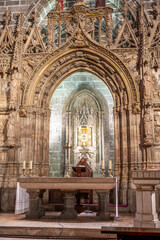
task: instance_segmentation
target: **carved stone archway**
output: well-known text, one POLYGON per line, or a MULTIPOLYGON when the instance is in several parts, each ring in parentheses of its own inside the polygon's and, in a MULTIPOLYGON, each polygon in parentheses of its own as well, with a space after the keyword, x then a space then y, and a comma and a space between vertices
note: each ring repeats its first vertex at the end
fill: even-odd
POLYGON ((27 112, 32 108, 32 115, 34 111, 37 124, 37 134, 35 140, 36 143, 34 152, 36 152, 34 161, 37 166, 37 174, 48 175, 49 164, 48 157, 49 121, 50 117, 49 112, 49 106, 51 98, 55 89, 66 77, 75 72, 80 70, 91 72, 103 80, 110 90, 113 96, 114 100, 115 141, 115 176, 119 177, 120 187, 120 199, 121 203, 126 204, 128 203, 128 192, 130 180, 129 179, 129 170, 133 169, 134 164, 137 160, 137 156, 136 143, 137 135, 131 137, 130 136, 134 130, 133 128, 137 128, 137 134, 139 130, 136 125, 137 117, 139 122, 139 115, 135 115, 138 111, 139 98, 135 83, 129 71, 120 59, 114 54, 90 41, 91 44, 88 47, 78 48, 73 47, 68 41, 63 48, 60 48, 52 54, 48 55, 41 60, 32 73, 24 91, 22 105, 26 108, 27 112), (44 166, 39 168, 39 165, 44 166))

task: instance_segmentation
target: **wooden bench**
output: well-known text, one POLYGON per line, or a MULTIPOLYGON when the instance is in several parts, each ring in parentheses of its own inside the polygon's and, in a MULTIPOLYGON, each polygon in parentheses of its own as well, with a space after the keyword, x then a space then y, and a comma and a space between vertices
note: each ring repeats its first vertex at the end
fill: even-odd
POLYGON ((101 228, 101 233, 113 234, 117 234, 117 240, 160 240, 160 231, 159 227, 158 229, 149 228, 151 229, 145 228, 141 228, 123 227, 105 227, 105 226, 101 228))

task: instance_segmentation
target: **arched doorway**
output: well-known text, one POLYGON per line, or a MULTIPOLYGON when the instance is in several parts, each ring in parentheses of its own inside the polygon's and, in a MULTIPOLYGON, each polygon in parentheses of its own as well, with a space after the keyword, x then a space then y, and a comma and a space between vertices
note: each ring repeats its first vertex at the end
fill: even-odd
POLYGON ((70 169, 77 164, 83 154, 85 154, 89 164, 93 170, 95 176, 100 176, 102 164, 104 164, 107 171, 108 161, 111 160, 114 164, 114 138, 113 105, 113 98, 108 88, 100 78, 88 72, 76 72, 65 79, 56 89, 51 99, 50 110, 51 108, 50 131, 49 156, 50 170, 50 176, 64 176, 65 168, 65 157, 63 147, 68 143, 72 148, 70 152, 70 169))

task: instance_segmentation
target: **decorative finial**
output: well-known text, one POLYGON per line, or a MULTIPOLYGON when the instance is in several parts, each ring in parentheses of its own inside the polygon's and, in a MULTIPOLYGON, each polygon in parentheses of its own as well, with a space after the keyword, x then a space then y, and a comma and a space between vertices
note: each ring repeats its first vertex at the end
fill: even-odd
POLYGON ((8 26, 9 24, 10 19, 11 20, 10 10, 7 10, 5 16, 4 17, 5 25, 8 26))
POLYGON ((39 16, 38 9, 37 11, 36 7, 33 13, 33 24, 36 24, 37 23, 37 19, 39 16))

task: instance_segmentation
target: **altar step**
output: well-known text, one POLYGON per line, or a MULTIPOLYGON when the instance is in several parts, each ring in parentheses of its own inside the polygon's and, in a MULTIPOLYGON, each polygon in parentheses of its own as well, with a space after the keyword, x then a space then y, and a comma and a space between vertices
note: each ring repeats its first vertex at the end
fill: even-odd
MULTIPOLYGON (((79 204, 81 205, 76 205, 76 207, 75 207, 77 212, 80 213, 84 212, 88 210, 95 212, 99 211, 98 210, 98 204, 79 204)), ((43 206, 46 212, 47 211, 62 211, 64 206, 64 204, 58 203, 45 203, 47 204, 43 204, 43 206)), ((129 212, 129 206, 127 205, 118 205, 118 212, 122 213, 126 213, 129 212)), ((114 212, 116 211, 116 207, 115 204, 108 203, 108 208, 109 212, 114 212)))
POLYGON ((59 228, 43 227, 26 227, 22 226, 20 227, 12 226, 8 226, 10 227, 2 226, 4 227, 0 227, 0 240, 23 240, 21 239, 29 240, 33 239, 35 240, 39 240, 41 239, 46 240, 50 239, 56 240, 54 239, 61 240, 99 240, 103 239, 108 240, 117 240, 116 234, 101 234, 101 229, 89 228, 65 228, 57 227, 59 228))
MULTIPOLYGON (((50 238, 52 237, 46 238, 40 238, 42 237, 38 238, 33 236, 27 237, 22 236, 24 237, 11 236, 13 237, 2 236, 1 238, 0 236, 0 240, 16 240, 14 239, 19 240, 25 240, 23 239, 28 240, 33 240, 31 239, 38 240, 42 240, 40 239, 45 240, 49 240, 47 239, 52 240, 100 240, 100 238, 60 238, 61 237, 57 238, 58 237, 54 238, 50 238)), ((117 240, 117 238, 101 238, 103 240, 103 239, 108 240, 117 240)))

